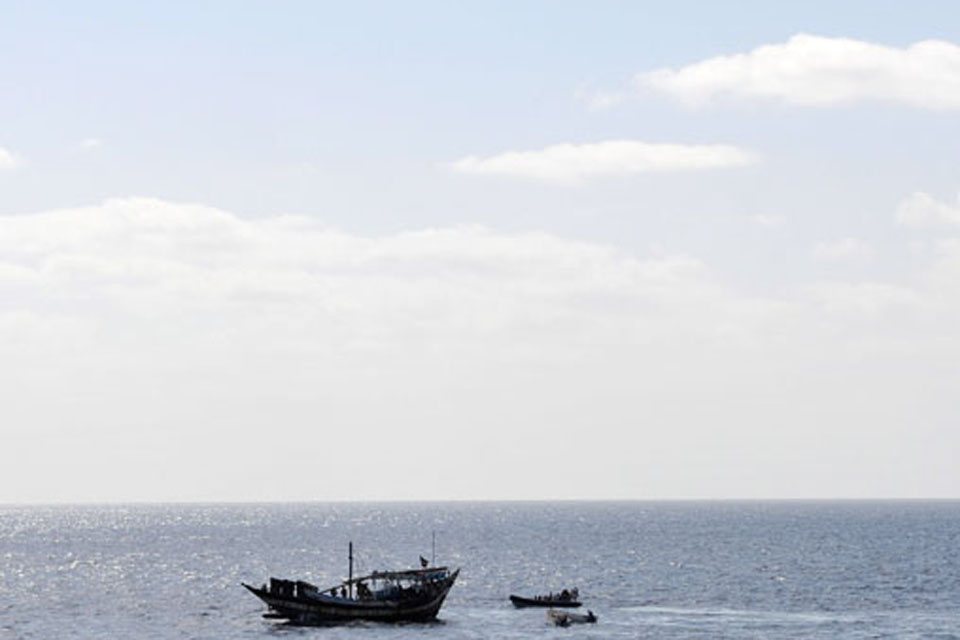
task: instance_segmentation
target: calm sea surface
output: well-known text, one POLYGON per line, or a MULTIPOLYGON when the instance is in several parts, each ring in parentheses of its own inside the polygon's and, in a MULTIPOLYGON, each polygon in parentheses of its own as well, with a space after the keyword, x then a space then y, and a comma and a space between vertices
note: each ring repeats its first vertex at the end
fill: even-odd
POLYGON ((960 502, 770 503, 715 503, 558 503, 203 505, 43 507, 0 507, 0 638, 257 638, 268 640, 419 638, 960 638, 960 502), (463 570, 435 625, 360 624, 329 628, 293 628, 260 618, 265 606, 240 587, 241 580, 260 584, 270 576, 301 578, 325 587, 345 578, 347 542, 355 541, 358 571, 416 566, 418 555, 431 556, 431 531, 437 531, 437 561, 463 570), (543 610, 515 610, 506 599, 510 593, 531 594, 578 585, 585 605, 600 617, 597 626, 548 627, 543 610))

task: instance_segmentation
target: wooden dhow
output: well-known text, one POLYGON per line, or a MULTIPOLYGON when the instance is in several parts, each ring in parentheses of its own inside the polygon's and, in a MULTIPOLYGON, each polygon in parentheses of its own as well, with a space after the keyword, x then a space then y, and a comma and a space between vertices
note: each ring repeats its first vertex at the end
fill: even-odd
POLYGON ((332 624, 360 620, 383 622, 423 622, 435 619, 449 591, 457 579, 460 570, 451 571, 446 567, 427 566, 425 559, 421 558, 422 568, 396 571, 378 571, 359 577, 353 577, 353 548, 350 542, 350 567, 348 579, 336 586, 320 589, 307 582, 271 578, 269 584, 257 587, 242 583, 244 587, 263 601, 269 608, 266 618, 285 620, 294 624, 332 624))

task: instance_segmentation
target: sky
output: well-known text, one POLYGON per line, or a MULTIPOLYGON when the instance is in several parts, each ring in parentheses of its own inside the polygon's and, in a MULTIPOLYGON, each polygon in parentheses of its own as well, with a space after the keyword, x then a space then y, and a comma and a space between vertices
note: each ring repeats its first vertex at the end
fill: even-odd
POLYGON ((953 2, 280 2, 6 2, 0 12, 0 503, 365 500, 960 498, 960 6, 953 2))

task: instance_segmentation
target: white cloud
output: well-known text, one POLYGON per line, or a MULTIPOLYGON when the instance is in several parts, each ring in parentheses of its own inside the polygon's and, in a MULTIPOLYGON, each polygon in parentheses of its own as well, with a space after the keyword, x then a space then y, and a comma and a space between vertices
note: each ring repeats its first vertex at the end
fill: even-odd
POLYGON ((960 109, 960 47, 950 42, 932 40, 920 41, 903 49, 851 39, 797 34, 784 43, 761 46, 747 53, 714 57, 676 69, 664 68, 640 74, 635 78, 640 86, 663 92, 692 105, 704 104, 724 97, 779 100, 788 104, 812 106, 830 106, 866 100, 893 102, 926 109, 960 109))
MULTIPOLYGON (((540 233, 505 235, 479 227, 420 230, 383 237, 354 236, 320 226, 310 219, 292 216, 245 220, 211 207, 134 198, 110 200, 98 206, 0 218, 0 284, 24 287, 24 296, 42 290, 51 298, 81 296, 128 308, 139 300, 150 313, 199 301, 229 304, 262 296, 296 305, 308 299, 342 310, 380 308, 385 315, 374 314, 379 332, 391 325, 389 308, 402 315, 436 295, 443 306, 456 299, 449 311, 459 315, 481 293, 477 308, 462 318, 469 324, 490 324, 488 296, 516 297, 515 303, 556 301, 558 312, 573 298, 585 293, 626 292, 635 297, 650 292, 680 299, 686 295, 684 283, 699 287, 699 262, 681 255, 638 261, 610 247, 571 241, 540 233)), ((438 311, 416 321, 421 323, 432 317, 440 324, 450 319, 438 311)), ((365 322, 360 316, 350 322, 360 332, 365 322)))
POLYGON ((936 260, 933 265, 925 274, 926 281, 930 289, 941 292, 941 297, 937 298, 940 313, 947 319, 952 314, 956 323, 960 326, 960 310, 954 304, 956 296, 956 292, 960 291, 960 238, 939 239, 934 246, 936 260))
MULTIPOLYGON (((935 466, 928 455, 904 454, 900 438, 917 436, 941 443, 936 452, 956 450, 955 393, 959 373, 941 364, 960 361, 960 248, 942 242, 923 275, 911 284, 822 282, 776 297, 748 297, 719 281, 708 265, 689 255, 634 256, 615 247, 539 233, 504 233, 480 227, 423 229, 382 236, 353 235, 300 216, 244 217, 210 207, 134 198, 74 209, 0 217, 0 388, 4 389, 4 445, 0 450, 0 501, 87 499, 537 498, 514 493, 529 477, 552 477, 555 492, 568 497, 819 496, 856 493, 856 485, 802 473, 811 456, 869 476, 862 441, 871 441, 869 457, 880 469, 895 462, 901 472, 866 495, 903 495, 901 478, 935 466), (326 478, 350 477, 349 494, 340 482, 290 483, 288 470, 320 464, 326 478), (578 459, 578 474, 553 473, 579 452, 586 436, 605 443, 605 456, 578 459), (357 458, 371 471, 417 457, 431 460, 385 482, 379 473, 356 474, 357 458), (745 467, 767 478, 762 489, 731 480, 745 467), (690 462, 690 442, 709 454, 690 462), (12 481, 29 471, 29 486, 12 481)), ((960 482, 953 459, 944 454, 942 482, 922 486, 922 495, 946 495, 960 482)))
POLYGON ((607 176, 619 176, 650 172, 700 170, 744 166, 758 161, 755 154, 731 145, 693 145, 643 142, 632 140, 616 140, 587 144, 558 144, 538 150, 524 151, 510 151, 487 157, 468 156, 451 163, 452 170, 463 173, 485 175, 504 175, 564 184, 576 184, 588 178, 607 176))
POLYGON ((589 97, 587 101, 590 109, 599 111, 608 109, 618 105, 624 101, 626 96, 622 92, 606 91, 598 91, 589 97))
POLYGON ((626 100, 628 96, 625 92, 621 91, 599 90, 593 88, 588 85, 584 85, 577 88, 574 94, 575 98, 586 105, 589 110, 594 111, 603 111, 614 107, 626 100))
POLYGON ((628 98, 627 94, 621 91, 615 91, 601 90, 590 93, 582 92, 578 96, 587 106, 590 111, 604 111, 620 105, 628 98))
POLYGON ((908 287, 882 283, 868 282, 855 283, 841 282, 824 282, 806 286, 803 291, 812 298, 824 313, 830 315, 838 315, 841 319, 849 318, 851 314, 874 316, 881 314, 888 314, 899 309, 917 308, 923 304, 922 296, 915 290, 908 287))
POLYGON ((819 243, 814 247, 813 254, 814 259, 821 261, 866 261, 872 258, 874 253, 873 248, 863 240, 856 238, 848 237, 836 241, 819 243))
POLYGON ((0 147, 0 170, 13 168, 19 165, 19 161, 13 153, 4 148, 0 147))
POLYGON ((960 225, 960 196, 958 196, 957 204, 950 204, 938 201, 926 193, 920 192, 915 192, 903 200, 897 207, 896 216, 898 222, 905 226, 917 228, 931 227, 945 225, 960 225))
POLYGON ((80 142, 80 147, 84 149, 90 149, 99 147, 103 145, 102 139, 97 138, 85 138, 80 142))
POLYGON ((754 223, 764 227, 778 227, 786 224, 786 219, 784 216, 764 214, 757 214, 751 217, 751 219, 754 223))

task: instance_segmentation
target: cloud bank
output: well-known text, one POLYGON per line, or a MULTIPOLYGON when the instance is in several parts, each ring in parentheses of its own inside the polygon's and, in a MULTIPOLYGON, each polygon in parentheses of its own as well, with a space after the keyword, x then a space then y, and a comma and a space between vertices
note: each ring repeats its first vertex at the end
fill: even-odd
POLYGON ((870 260, 874 254, 872 247, 864 241, 858 238, 847 237, 836 241, 818 243, 813 250, 814 259, 820 261, 855 261, 862 262, 870 260))
POLYGON ((678 68, 662 68, 637 75, 636 81, 639 86, 661 92, 690 105, 704 105, 724 98, 774 100, 793 105, 826 107, 864 101, 882 101, 926 109, 960 109, 960 47, 950 42, 931 40, 920 41, 902 49, 853 39, 797 34, 784 43, 761 46, 747 53, 719 56, 678 68))
POLYGON ((531 476, 550 477, 556 495, 570 497, 782 497, 951 495, 957 485, 955 392, 960 384, 960 243, 945 239, 911 283, 818 282, 777 296, 747 296, 719 280, 707 264, 689 255, 634 256, 610 246, 538 233, 503 233, 480 227, 423 229, 378 237, 346 233, 301 216, 242 217, 212 207, 133 198, 73 209, 0 217, 0 388, 4 388, 4 442, 0 456, 0 500, 439 498, 545 497, 541 487, 517 496, 531 476), (395 470, 397 460, 430 460, 384 478, 375 469, 395 470), (939 442, 942 459, 910 444, 916 439, 939 442), (583 459, 581 449, 586 441, 603 444, 604 455, 583 459), (298 469, 323 470, 312 482, 301 482, 298 469), (897 474, 876 477, 863 470, 896 467, 897 474))
POLYGON ((901 202, 898 206, 896 215, 899 223, 905 226, 917 228, 960 225, 960 196, 956 204, 943 203, 923 192, 915 192, 901 202))
POLYGON ((589 179, 607 176, 620 176, 651 172, 690 171, 744 166, 758 161, 755 154, 731 145, 696 145, 653 143, 631 140, 614 140, 588 144, 557 144, 539 150, 523 151, 510 151, 486 157, 468 156, 451 163, 452 170, 465 174, 510 176, 563 184, 577 184, 589 179))

